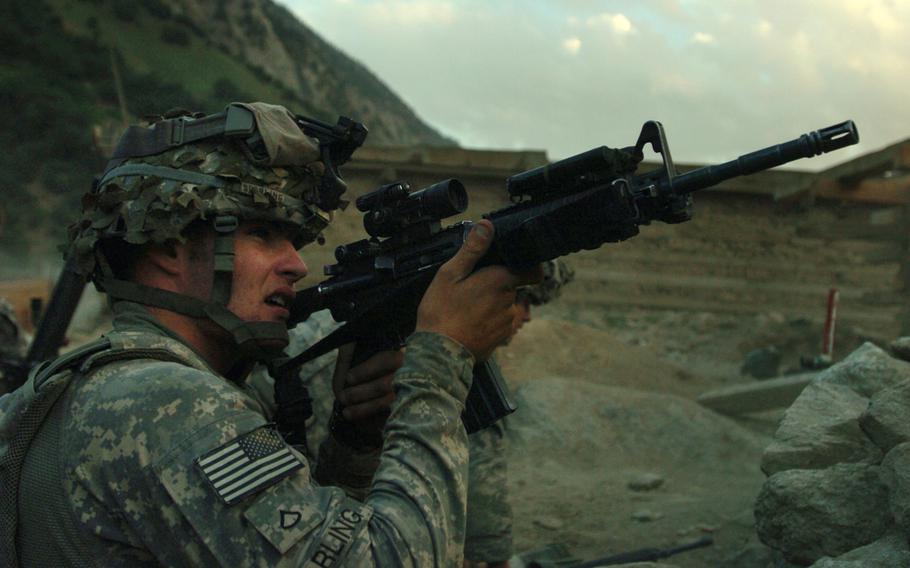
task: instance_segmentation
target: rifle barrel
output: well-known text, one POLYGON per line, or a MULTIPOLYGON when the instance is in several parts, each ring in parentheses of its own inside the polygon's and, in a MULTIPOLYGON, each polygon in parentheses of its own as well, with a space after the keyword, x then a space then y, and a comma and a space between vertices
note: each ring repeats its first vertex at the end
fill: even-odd
POLYGON ((854 144, 859 141, 859 134, 853 121, 849 120, 842 123, 805 134, 795 139, 746 154, 736 159, 717 165, 713 165, 693 170, 661 182, 661 190, 680 195, 686 194, 714 185, 731 178, 750 174, 778 166, 802 158, 812 157, 854 144))

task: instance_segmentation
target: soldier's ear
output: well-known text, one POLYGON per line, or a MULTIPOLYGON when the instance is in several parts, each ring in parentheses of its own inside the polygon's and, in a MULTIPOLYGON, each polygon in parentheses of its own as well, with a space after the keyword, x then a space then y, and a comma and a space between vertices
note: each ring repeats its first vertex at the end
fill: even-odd
POLYGON ((188 269, 189 252, 184 244, 172 240, 164 243, 154 243, 148 244, 145 248, 143 258, 140 262, 147 265, 148 269, 162 272, 169 275, 175 276, 188 269))

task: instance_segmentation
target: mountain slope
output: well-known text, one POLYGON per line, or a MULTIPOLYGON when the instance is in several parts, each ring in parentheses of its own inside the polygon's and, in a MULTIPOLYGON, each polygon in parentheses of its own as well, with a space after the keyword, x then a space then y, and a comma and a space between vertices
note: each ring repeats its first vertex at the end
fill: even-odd
POLYGON ((287 105, 293 111, 332 122, 340 113, 365 123, 371 131, 368 143, 450 145, 456 144, 421 121, 414 112, 366 68, 331 46, 286 10, 269 0, 229 0, 218 2, 191 0, 40 0, 12 3, 9 16, 0 21, 0 97, 9 118, 7 128, 0 130, 0 188, 5 198, 0 203, 0 248, 24 248, 48 240, 60 241, 81 194, 104 163, 103 155, 126 121, 178 107, 215 113, 233 100, 263 100, 287 105))

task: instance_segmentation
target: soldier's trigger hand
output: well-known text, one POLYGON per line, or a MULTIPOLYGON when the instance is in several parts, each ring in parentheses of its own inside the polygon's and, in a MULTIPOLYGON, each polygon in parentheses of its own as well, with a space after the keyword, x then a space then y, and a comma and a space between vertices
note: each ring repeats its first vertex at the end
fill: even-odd
POLYGON ((381 431, 395 398, 392 382, 394 374, 403 364, 404 350, 379 352, 347 372, 337 396, 338 400, 344 407, 343 415, 348 420, 355 422, 365 421, 364 426, 376 427, 381 431))
POLYGON ((515 288, 540 278, 539 272, 515 274, 502 266, 486 266, 474 272, 474 267, 487 251, 493 240, 493 224, 487 220, 482 220, 475 225, 457 254, 441 266, 418 307, 416 330, 443 334, 460 343, 472 353, 477 361, 484 361, 510 334, 512 322, 511 307, 515 299, 515 288))

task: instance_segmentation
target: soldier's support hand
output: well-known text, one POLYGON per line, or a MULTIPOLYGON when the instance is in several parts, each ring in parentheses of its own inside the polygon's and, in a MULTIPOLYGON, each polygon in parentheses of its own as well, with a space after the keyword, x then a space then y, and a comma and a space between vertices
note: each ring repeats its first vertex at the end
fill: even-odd
POLYGON ((493 240, 493 224, 487 220, 482 220, 475 225, 459 252, 441 267, 424 296, 418 309, 416 330, 443 334, 460 343, 474 355, 476 361, 485 361, 510 334, 512 323, 511 307, 514 302, 516 287, 540 281, 541 273, 539 269, 525 273, 514 273, 502 266, 486 266, 474 272, 475 266, 488 250, 493 240))
POLYGON ((379 416, 387 416, 395 397, 392 381, 394 374, 403 363, 404 349, 400 350, 380 352, 353 368, 341 372, 341 366, 336 371, 335 383, 337 400, 345 407, 344 418, 355 422, 379 416))
POLYGON ((394 373, 402 366, 405 350, 379 352, 351 369, 350 364, 354 343, 340 348, 333 381, 333 389, 336 399, 343 408, 342 414, 344 419, 354 424, 360 434, 361 441, 378 448, 381 444, 381 435, 395 398, 395 394, 392 384, 394 373))

